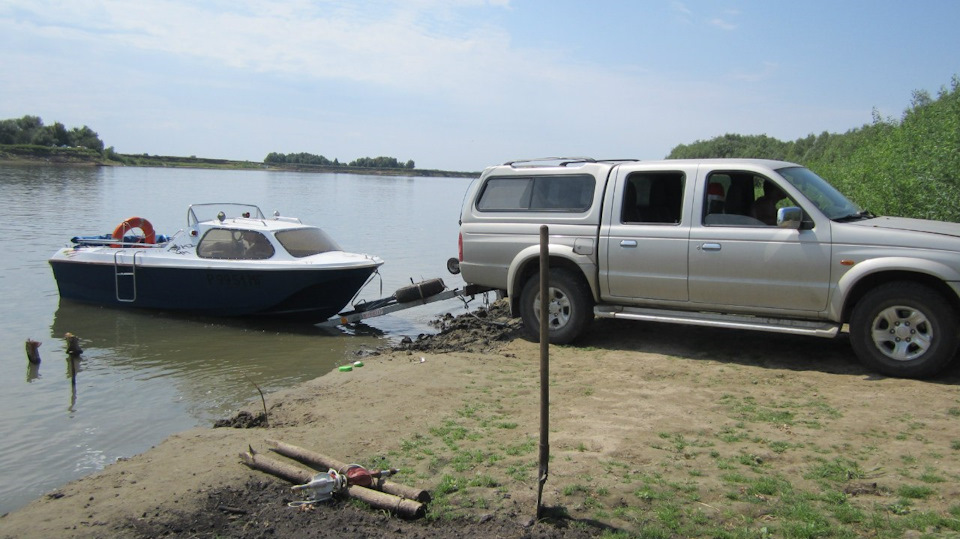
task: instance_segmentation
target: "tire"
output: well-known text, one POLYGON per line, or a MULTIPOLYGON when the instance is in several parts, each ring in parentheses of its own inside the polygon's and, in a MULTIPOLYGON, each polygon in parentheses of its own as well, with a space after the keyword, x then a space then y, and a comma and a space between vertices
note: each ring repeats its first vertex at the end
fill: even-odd
POLYGON ((399 289, 395 292, 394 296, 399 303, 405 303, 425 299, 444 291, 446 287, 442 279, 437 278, 423 281, 399 289))
POLYGON ((851 344, 860 361, 869 368, 889 376, 911 378, 924 378, 936 375, 953 362, 958 346, 958 316, 956 310, 934 290, 920 284, 909 282, 892 282, 878 287, 864 296, 855 306, 849 323, 851 344))
MULTIPOLYGON (((593 319, 593 299, 589 287, 582 277, 569 270, 557 268, 550 270, 550 295, 549 342, 556 344, 567 344, 579 337, 593 319)), ((540 320, 540 303, 539 274, 534 274, 523 286, 520 299, 520 312, 526 335, 535 342, 539 342, 540 320)))

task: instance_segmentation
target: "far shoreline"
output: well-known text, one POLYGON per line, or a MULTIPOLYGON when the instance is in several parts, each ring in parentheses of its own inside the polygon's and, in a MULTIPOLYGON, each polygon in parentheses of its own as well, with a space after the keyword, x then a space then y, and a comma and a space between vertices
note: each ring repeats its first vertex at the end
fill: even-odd
POLYGON ((170 156, 153 156, 145 154, 114 154, 115 160, 91 151, 78 152, 71 148, 52 148, 44 155, 22 151, 17 151, 13 148, 0 146, 0 165, 28 166, 33 165, 45 166, 128 167, 189 168, 226 170, 259 170, 291 172, 354 174, 387 176, 475 178, 480 176, 479 172, 452 171, 429 169, 381 168, 299 164, 284 165, 268 164, 261 162, 206 158, 170 156))

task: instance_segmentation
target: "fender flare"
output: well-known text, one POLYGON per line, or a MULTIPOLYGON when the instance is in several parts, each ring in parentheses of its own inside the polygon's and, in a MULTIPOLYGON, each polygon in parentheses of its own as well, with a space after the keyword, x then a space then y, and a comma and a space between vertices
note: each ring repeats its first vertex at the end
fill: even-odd
MULTIPOLYGON (((550 259, 561 259, 568 260, 579 268, 590 288, 594 299, 598 297, 598 289, 596 279, 597 270, 596 263, 588 256, 577 254, 571 246, 550 243, 548 247, 550 259)), ((515 293, 523 283, 518 282, 522 269, 531 263, 539 263, 540 245, 536 244, 525 248, 515 255, 509 264, 507 276, 507 295, 513 298, 511 305, 518 299, 515 293)))
POLYGON ((955 283, 960 282, 960 272, 944 263, 927 259, 921 259, 909 257, 883 257, 863 261, 856 264, 839 279, 829 307, 829 314, 831 319, 839 321, 852 292, 863 279, 875 275, 887 272, 913 273, 932 277, 943 282, 957 293, 958 287, 955 283))

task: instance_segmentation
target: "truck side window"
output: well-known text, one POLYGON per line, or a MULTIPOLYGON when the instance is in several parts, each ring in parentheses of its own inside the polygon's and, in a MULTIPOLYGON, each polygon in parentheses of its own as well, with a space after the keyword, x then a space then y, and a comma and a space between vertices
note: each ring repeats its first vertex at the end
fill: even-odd
POLYGON ((703 223, 708 226, 775 226, 776 212, 775 206, 787 196, 783 195, 770 205, 770 200, 775 197, 775 187, 766 187, 771 192, 764 196, 764 186, 773 185, 768 179, 749 172, 730 171, 732 172, 715 172, 708 177, 706 193, 703 202, 703 223))
POLYGON ((675 224, 680 222, 685 175, 681 172, 668 171, 658 172, 634 172, 627 177, 624 190, 624 197, 621 212, 621 222, 626 223, 666 223, 675 224))
POLYGON ((528 211, 571 212, 580 213, 588 211, 592 205, 596 185, 594 176, 586 174, 581 175, 491 177, 486 182, 476 204, 478 211, 528 211))

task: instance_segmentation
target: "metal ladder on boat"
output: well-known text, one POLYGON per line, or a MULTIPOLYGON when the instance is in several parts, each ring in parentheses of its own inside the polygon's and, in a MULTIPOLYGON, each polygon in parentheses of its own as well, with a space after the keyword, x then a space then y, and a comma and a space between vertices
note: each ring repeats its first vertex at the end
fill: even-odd
POLYGON ((124 264, 122 260, 123 252, 117 251, 114 255, 115 283, 115 294, 117 302, 135 302, 137 298, 136 274, 137 256, 143 253, 140 251, 134 251, 132 258, 132 262, 128 264, 124 264))

